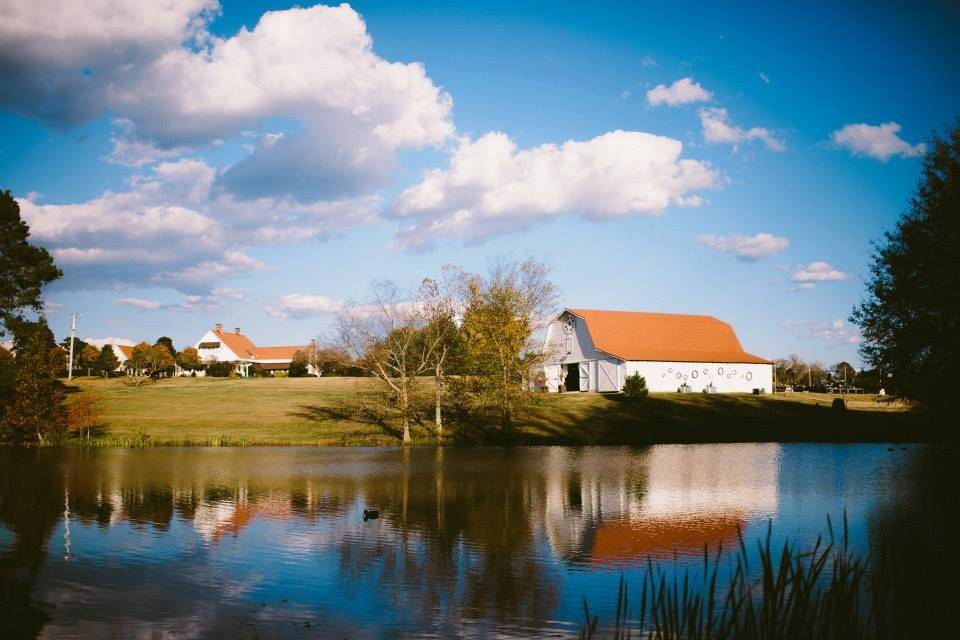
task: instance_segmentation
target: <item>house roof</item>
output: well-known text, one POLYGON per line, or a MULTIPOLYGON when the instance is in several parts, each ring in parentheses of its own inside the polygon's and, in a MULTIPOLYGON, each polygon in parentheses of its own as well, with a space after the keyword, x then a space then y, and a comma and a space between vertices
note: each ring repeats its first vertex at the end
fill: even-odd
POLYGON ((132 345, 112 344, 111 346, 120 351, 125 359, 129 359, 132 357, 133 353, 134 346, 132 345))
POLYGON ((623 360, 640 361, 724 362, 768 364, 772 361, 744 352, 732 326, 711 316, 641 312, 582 309, 569 309, 565 310, 584 320, 595 347, 599 350, 623 360))
POLYGON ((251 358, 256 349, 255 345, 249 338, 242 334, 213 330, 213 333, 235 354, 241 358, 251 358))
POLYGON ((264 347, 254 347, 254 357, 259 360, 288 359, 292 359, 296 352, 307 348, 304 346, 268 346, 264 347))

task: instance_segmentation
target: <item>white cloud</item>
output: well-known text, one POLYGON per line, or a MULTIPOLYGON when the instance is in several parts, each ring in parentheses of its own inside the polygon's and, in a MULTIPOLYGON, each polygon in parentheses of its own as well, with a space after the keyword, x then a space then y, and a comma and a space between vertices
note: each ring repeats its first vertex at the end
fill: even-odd
POLYGON ((669 86, 661 84, 647 91, 646 96, 649 104, 655 106, 663 104, 674 106, 711 100, 713 96, 712 92, 706 90, 698 83, 694 83, 691 77, 685 77, 676 81, 669 86))
POLYGON ((765 73, 763 72, 759 72, 759 77, 764 83, 769 85, 770 84, 770 80, 769 76, 765 73))
POLYGON ((70 125, 109 112, 117 116, 118 128, 111 160, 138 167, 257 129, 270 119, 285 119, 297 123, 283 138, 256 145, 250 156, 219 176, 225 186, 243 198, 290 197, 303 201, 340 198, 367 192, 383 185, 395 162, 395 150, 440 145, 453 134, 450 96, 434 85, 421 64, 391 62, 376 55, 362 18, 347 4, 265 12, 252 30, 242 29, 230 38, 217 38, 207 31, 207 23, 219 8, 215 0, 172 0, 160 3, 102 0, 74 4, 39 0, 28 3, 0 4, 0 104, 55 125, 70 125))
POLYGON ((632 91, 626 89, 621 92, 620 97, 621 100, 625 100, 629 99, 632 95, 632 91))
POLYGON ((132 307, 146 311, 167 310, 188 312, 221 310, 229 307, 230 302, 243 301, 246 297, 246 290, 242 290, 227 288, 213 288, 210 293, 201 295, 199 294, 185 295, 180 302, 166 302, 150 299, 134 297, 117 298, 113 300, 114 304, 132 307))
POLYGON ((800 267, 793 272, 790 278, 791 281, 797 283, 804 283, 797 287, 801 290, 812 289, 814 284, 820 282, 843 281, 848 279, 849 275, 837 269, 828 263, 821 261, 815 261, 804 267, 800 267))
POLYGON ((649 67, 656 66, 657 62, 652 56, 646 55, 641 58, 640 61, 641 66, 645 67, 649 67))
POLYGON ((776 151, 781 151, 785 149, 785 144, 766 128, 758 127, 746 129, 736 126, 729 122, 727 109, 721 108, 703 108, 699 112, 704 138, 708 143, 722 143, 733 144, 735 149, 741 144, 754 140, 760 140, 769 148, 776 151))
POLYGON ((275 306, 269 305, 265 307, 266 313, 271 316, 285 319, 290 317, 300 318, 338 313, 344 309, 345 305, 342 301, 332 299, 322 296, 303 294, 290 294, 281 297, 279 304, 275 306))
POLYGON ((751 262, 771 257, 789 247, 789 240, 784 237, 780 237, 767 233, 759 233, 753 236, 745 236, 737 234, 726 236, 721 236, 710 234, 699 235, 696 239, 698 243, 714 248, 723 253, 733 253, 739 260, 751 262))
POLYGON ((375 219, 380 205, 377 197, 301 203, 289 198, 263 198, 241 201, 214 188, 217 170, 198 159, 161 163, 131 178, 127 191, 106 193, 89 201, 75 204, 42 204, 34 200, 20 198, 21 214, 30 226, 33 238, 52 252, 57 263, 66 268, 66 282, 74 286, 96 288, 136 285, 168 285, 190 294, 205 293, 231 276, 264 269, 266 265, 244 253, 245 247, 320 238, 375 219))
POLYGON ((425 248, 437 235, 451 235, 476 242, 495 234, 526 228, 534 223, 572 212, 593 219, 622 217, 630 213, 659 214, 672 204, 695 206, 699 201, 690 199, 691 193, 719 185, 719 173, 705 162, 681 158, 682 143, 673 139, 641 132, 613 131, 586 141, 568 141, 560 145, 548 144, 521 150, 505 133, 491 132, 474 141, 464 137, 452 153, 447 168, 425 171, 421 182, 402 191, 393 202, 391 214, 407 222, 400 230, 398 245, 409 248, 425 248))
POLYGON ((890 122, 876 126, 865 124, 847 124, 831 134, 831 139, 834 144, 849 149, 852 155, 870 157, 885 162, 895 155, 904 158, 922 156, 925 152, 926 148, 923 143, 912 145, 898 135, 902 127, 897 122, 890 122))
POLYGON ((828 341, 846 344, 858 344, 863 340, 857 328, 848 324, 843 319, 838 319, 828 322, 817 323, 812 326, 809 332, 809 337, 828 341))

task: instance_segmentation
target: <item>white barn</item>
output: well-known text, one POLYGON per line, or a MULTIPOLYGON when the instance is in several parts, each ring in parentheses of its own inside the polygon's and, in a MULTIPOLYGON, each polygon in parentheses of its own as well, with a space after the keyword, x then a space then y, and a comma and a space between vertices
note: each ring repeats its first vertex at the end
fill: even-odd
POLYGON ((545 388, 549 391, 620 391, 627 376, 638 373, 645 378, 648 390, 654 392, 678 391, 681 387, 692 392, 749 393, 756 389, 769 393, 773 386, 773 362, 744 351, 732 327, 728 324, 710 316, 582 309, 567 308, 549 324, 545 340, 546 361, 543 367, 545 388))

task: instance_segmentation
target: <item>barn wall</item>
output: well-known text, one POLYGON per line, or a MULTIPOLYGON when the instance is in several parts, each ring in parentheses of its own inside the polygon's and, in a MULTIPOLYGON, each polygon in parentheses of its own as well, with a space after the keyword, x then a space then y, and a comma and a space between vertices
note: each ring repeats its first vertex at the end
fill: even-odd
POLYGON ((755 388, 760 388, 768 392, 772 391, 772 364, 665 362, 637 361, 629 361, 624 364, 624 378, 637 372, 645 378, 649 391, 664 392, 676 391, 679 386, 686 382, 694 392, 701 392, 708 384, 713 383, 718 393, 743 392, 749 393, 755 388))
POLYGON ((549 324, 545 340, 545 351, 547 355, 543 368, 546 378, 547 391, 556 392, 564 378, 566 364, 583 362, 588 363, 589 377, 589 391, 614 391, 619 390, 616 386, 618 372, 622 361, 596 350, 583 319, 576 318, 575 331, 570 335, 563 330, 563 323, 558 319, 549 324), (567 337, 570 337, 570 352, 567 351, 567 337))

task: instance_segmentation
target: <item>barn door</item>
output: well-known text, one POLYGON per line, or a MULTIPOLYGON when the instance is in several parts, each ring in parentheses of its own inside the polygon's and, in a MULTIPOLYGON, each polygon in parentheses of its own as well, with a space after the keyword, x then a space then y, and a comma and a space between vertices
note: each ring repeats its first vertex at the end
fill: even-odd
POLYGON ((579 362, 579 373, 580 391, 590 391, 590 362, 579 362))
POLYGON ((602 392, 607 391, 619 391, 617 383, 615 379, 617 376, 617 369, 618 365, 609 361, 600 360, 598 363, 598 371, 597 390, 602 392))

